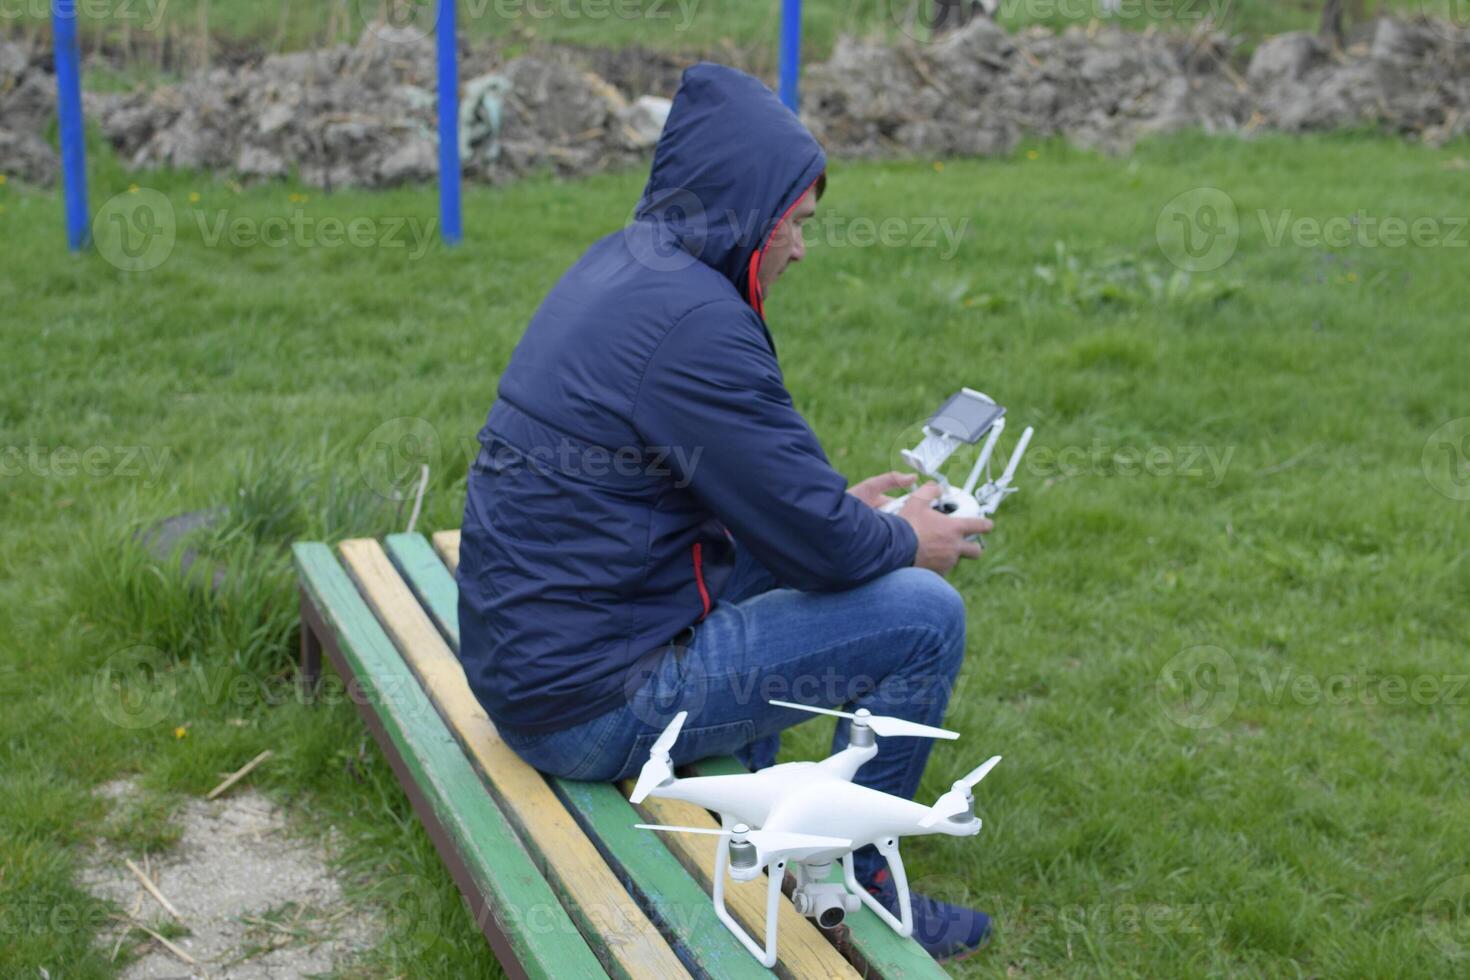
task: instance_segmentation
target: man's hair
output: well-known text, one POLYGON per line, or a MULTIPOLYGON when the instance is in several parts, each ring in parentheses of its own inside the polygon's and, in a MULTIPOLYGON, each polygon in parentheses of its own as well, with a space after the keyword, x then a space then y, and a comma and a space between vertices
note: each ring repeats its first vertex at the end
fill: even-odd
POLYGON ((815 200, 819 201, 824 193, 827 181, 825 170, 817 178, 814 186, 815 194, 815 200))

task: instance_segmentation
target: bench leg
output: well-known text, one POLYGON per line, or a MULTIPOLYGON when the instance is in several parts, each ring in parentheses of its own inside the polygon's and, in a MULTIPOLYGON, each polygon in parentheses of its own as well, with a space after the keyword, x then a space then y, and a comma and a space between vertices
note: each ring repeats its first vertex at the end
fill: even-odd
POLYGON ((300 644, 300 664, 299 681, 303 698, 308 704, 314 699, 320 684, 322 657, 322 643, 311 621, 317 617, 307 615, 310 600, 303 591, 301 597, 302 611, 300 627, 301 631, 300 644))
POLYGON ((345 683, 346 700, 354 705, 406 794, 415 812, 470 908, 474 922, 487 939, 508 980, 528 980, 529 974, 518 958, 507 931, 500 921, 449 832, 424 794, 378 715, 373 690, 360 685, 331 628, 304 588, 301 592, 301 681, 308 691, 314 691, 319 683, 323 653, 345 683))

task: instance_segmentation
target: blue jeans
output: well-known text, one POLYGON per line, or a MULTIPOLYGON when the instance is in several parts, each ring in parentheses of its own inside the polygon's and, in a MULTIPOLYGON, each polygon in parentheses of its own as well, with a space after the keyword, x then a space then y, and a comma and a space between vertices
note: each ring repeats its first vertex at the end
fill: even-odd
MULTIPOLYGON (((812 719, 812 714, 769 705, 769 699, 897 716, 929 725, 941 725, 965 649, 965 608, 960 595, 938 574, 919 568, 900 569, 844 593, 807 593, 779 587, 774 577, 743 550, 718 604, 687 638, 650 653, 629 673, 624 701, 611 712, 564 730, 534 734, 501 731, 502 738, 531 765, 552 775, 581 780, 616 780, 636 775, 647 759, 651 745, 678 711, 689 714, 671 754, 675 766, 718 755, 734 754, 753 769, 774 763, 781 730, 812 719)), ((933 742, 928 738, 897 737, 880 740, 878 755, 859 770, 854 782, 910 799, 916 791, 933 742)), ((865 882, 882 861, 870 847, 859 853, 859 878, 865 882)), ((843 719, 834 734, 833 752, 847 745, 848 722, 843 719)))

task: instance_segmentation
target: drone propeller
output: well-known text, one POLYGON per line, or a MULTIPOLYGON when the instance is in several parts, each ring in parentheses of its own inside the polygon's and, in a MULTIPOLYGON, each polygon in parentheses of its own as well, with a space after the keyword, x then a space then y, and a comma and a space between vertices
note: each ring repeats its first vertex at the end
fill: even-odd
POLYGON ((673 719, 652 745, 651 752, 658 754, 667 754, 674 744, 687 717, 687 711, 680 711, 673 719))
POLYGON ((761 856, 758 863, 764 865, 783 857, 799 857, 825 850, 852 848, 852 840, 846 839, 781 831, 751 830, 739 824, 733 829, 704 828, 650 824, 635 824, 636 828, 660 831, 691 833, 733 838, 739 841, 747 841, 756 847, 761 856))
POLYGON ((673 775, 669 752, 675 743, 687 717, 687 711, 680 711, 650 747, 650 759, 644 764, 633 792, 629 798, 633 804, 641 803, 651 792, 673 775))
POLYGON ((977 784, 1001 761, 1002 756, 993 756, 962 778, 954 782, 951 789, 942 795, 930 809, 930 813, 919 821, 919 827, 930 827, 942 820, 970 813, 973 801, 971 790, 977 784))
POLYGON ((854 720, 865 724, 879 737, 910 736, 944 739, 958 739, 959 733, 889 716, 876 716, 863 709, 852 713, 778 700, 770 700, 769 704, 800 710, 854 720))

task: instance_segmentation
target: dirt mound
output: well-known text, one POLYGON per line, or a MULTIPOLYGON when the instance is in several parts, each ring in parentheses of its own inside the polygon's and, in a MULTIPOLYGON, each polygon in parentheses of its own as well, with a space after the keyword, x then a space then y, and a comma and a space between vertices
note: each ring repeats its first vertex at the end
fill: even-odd
MULTIPOLYGON (((1314 35, 1294 33, 1268 39, 1257 48, 1244 74, 1232 66, 1236 39, 1207 31, 1184 35, 1094 27, 1055 34, 1036 27, 1013 35, 983 17, 933 43, 841 40, 829 61, 807 68, 803 117, 835 157, 988 155, 1006 153, 1024 136, 1057 137, 1110 152, 1125 152, 1142 136, 1190 127, 1208 131, 1303 130, 1369 125, 1437 143, 1470 130, 1470 32, 1443 21, 1379 19, 1363 27, 1345 52, 1332 52, 1314 35)), ((433 179, 437 172, 435 57, 431 39, 377 25, 365 31, 358 44, 276 56, 192 75, 180 83, 127 94, 89 94, 86 109, 129 166, 199 168, 259 179, 293 173, 315 187, 382 186, 433 179)), ((637 48, 610 50, 547 45, 508 60, 491 44, 461 50, 461 159, 469 179, 499 183, 543 168, 567 176, 625 166, 639 159, 654 143, 668 103, 646 94, 671 95, 686 60, 637 48)), ((40 136, 54 108, 50 67, 15 44, 0 43, 0 169, 43 184, 55 179, 56 155, 40 136)))
MULTIPOLYGON (((304 182, 321 187, 380 186, 432 179, 438 173, 434 44, 413 32, 365 31, 357 45, 268 57, 257 66, 207 72, 176 85, 99 100, 99 120, 104 133, 131 167, 167 166, 231 171, 245 178, 270 178, 296 171, 304 182)), ((527 56, 499 64, 493 51, 470 52, 462 61, 461 154, 468 177, 497 183, 545 167, 564 174, 581 174, 628 163, 647 143, 623 123, 632 109, 621 92, 565 55, 527 56)))
POLYGON ((1470 131, 1470 30, 1458 31, 1444 22, 1406 21, 1380 18, 1341 58, 1335 57, 1318 37, 1302 33, 1285 34, 1267 40, 1255 52, 1247 75, 1258 96, 1255 104, 1267 127, 1292 132, 1327 129, 1373 123, 1395 132, 1420 135, 1433 144, 1470 131))
MULTIPOLYGON (((214 802, 189 800, 175 817, 180 837, 171 851, 153 859, 145 873, 179 914, 183 929, 141 885, 125 860, 142 867, 146 858, 99 846, 84 873, 84 882, 96 895, 114 902, 128 914, 102 937, 109 946, 127 946, 137 956, 121 974, 130 980, 167 977, 264 978, 309 976, 348 966, 354 956, 369 948, 384 925, 373 909, 347 906, 340 886, 318 849, 292 834, 284 813, 264 796, 247 789, 214 802), (137 923, 167 936, 192 964, 137 927, 137 923)), ((104 785, 99 792, 118 810, 126 809, 139 798, 136 786, 125 780, 104 785)))
POLYGON ((833 154, 849 156, 1004 154, 1023 136, 1062 136, 1079 145, 1126 152, 1142 135, 1185 128, 1224 131, 1261 127, 1293 131, 1370 124, 1436 141, 1464 131, 1470 117, 1470 33, 1461 38, 1449 24, 1378 19, 1363 40, 1335 58, 1313 35, 1289 34, 1267 40, 1256 51, 1245 78, 1230 65, 1235 40, 1218 32, 1184 36, 1106 28, 1094 31, 1072 29, 1058 36, 1036 28, 1012 36, 989 20, 980 19, 931 44, 841 41, 828 63, 812 66, 804 83, 806 121, 833 154))
POLYGON ((40 134, 54 113, 55 84, 44 57, 30 53, 22 44, 0 40, 0 172, 16 175, 32 183, 48 185, 55 181, 59 168, 58 156, 40 134))

